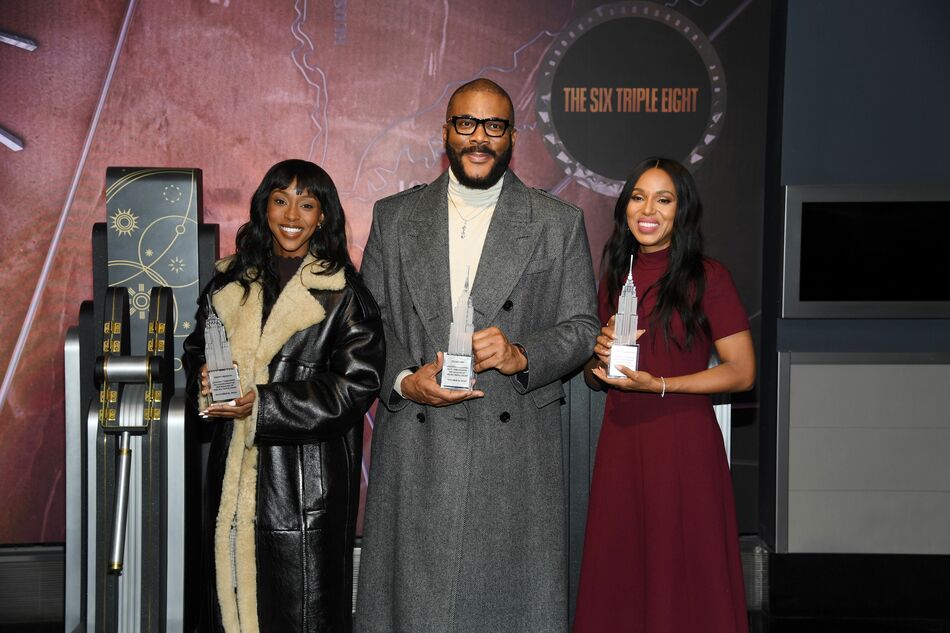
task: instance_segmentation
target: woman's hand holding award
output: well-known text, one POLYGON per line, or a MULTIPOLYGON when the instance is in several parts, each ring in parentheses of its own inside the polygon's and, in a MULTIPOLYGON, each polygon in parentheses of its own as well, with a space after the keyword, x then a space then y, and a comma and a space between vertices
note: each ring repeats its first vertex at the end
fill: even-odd
POLYGON ((639 346, 636 342, 638 321, 636 288, 632 278, 632 265, 633 259, 631 255, 630 270, 626 281, 621 291, 618 303, 618 309, 615 319, 615 339, 611 347, 607 375, 611 378, 623 378, 627 377, 617 368, 622 366, 635 372, 638 368, 639 346))
POLYGON ((207 366, 208 380, 211 391, 211 402, 216 403, 233 401, 242 395, 237 365, 233 362, 230 348, 223 323, 213 309, 209 294, 208 299, 208 315, 205 326, 205 354, 207 366))

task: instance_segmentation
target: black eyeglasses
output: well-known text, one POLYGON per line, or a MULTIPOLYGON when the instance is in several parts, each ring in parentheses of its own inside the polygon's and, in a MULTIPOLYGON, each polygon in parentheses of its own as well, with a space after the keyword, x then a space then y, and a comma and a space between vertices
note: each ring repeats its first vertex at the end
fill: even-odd
POLYGON ((472 135, 480 124, 488 137, 501 137, 506 132, 510 125, 509 120, 498 118, 491 118, 483 119, 467 116, 453 116, 449 118, 456 132, 461 135, 472 135))

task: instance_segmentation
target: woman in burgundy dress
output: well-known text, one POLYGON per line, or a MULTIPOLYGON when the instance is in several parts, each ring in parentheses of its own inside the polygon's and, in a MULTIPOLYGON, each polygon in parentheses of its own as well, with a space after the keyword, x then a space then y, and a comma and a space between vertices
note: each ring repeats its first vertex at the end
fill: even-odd
POLYGON ((755 381, 755 360, 748 322, 730 275, 721 263, 703 256, 701 227, 702 207, 693 177, 682 165, 669 159, 651 158, 641 162, 623 188, 615 208, 613 233, 604 250, 599 309, 604 326, 596 342, 587 376, 609 390, 592 483, 574 633, 633 632, 658 633, 745 633, 748 627, 731 480, 722 439, 708 394, 749 390, 755 381), (627 276, 631 253, 634 258, 632 275, 639 297, 640 348, 639 371, 624 370, 625 378, 608 378, 605 368, 614 336, 612 316, 616 311, 619 292, 627 276), (721 364, 708 369, 711 350, 715 349, 721 364))

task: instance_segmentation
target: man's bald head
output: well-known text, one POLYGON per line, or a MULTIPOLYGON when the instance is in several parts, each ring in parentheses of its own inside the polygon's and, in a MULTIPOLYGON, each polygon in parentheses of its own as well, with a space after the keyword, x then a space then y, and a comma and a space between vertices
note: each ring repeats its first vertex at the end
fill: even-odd
POLYGON ((497 95, 504 98, 508 106, 509 112, 507 117, 511 126, 515 125, 513 103, 507 92, 492 80, 485 78, 477 78, 458 87, 453 93, 448 102, 446 114, 446 118, 452 116, 454 103, 459 95, 470 92, 485 92, 497 95))

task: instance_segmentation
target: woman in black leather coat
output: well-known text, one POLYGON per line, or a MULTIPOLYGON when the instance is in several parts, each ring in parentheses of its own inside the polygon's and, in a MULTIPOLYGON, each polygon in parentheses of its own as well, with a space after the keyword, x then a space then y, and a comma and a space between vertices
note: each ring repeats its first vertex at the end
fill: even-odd
POLYGON ((205 544, 209 571, 203 591, 203 630, 247 633, 346 632, 351 630, 352 551, 359 493, 363 416, 377 394, 385 354, 379 311, 347 255, 344 216, 335 186, 324 170, 307 161, 289 160, 273 165, 252 198, 249 222, 237 232, 235 255, 217 263, 218 272, 200 297, 195 329, 184 344, 190 394, 197 398, 199 409, 214 427, 207 475, 205 544), (204 331, 208 293, 226 330, 244 395, 230 402, 210 404, 204 352, 204 331))

